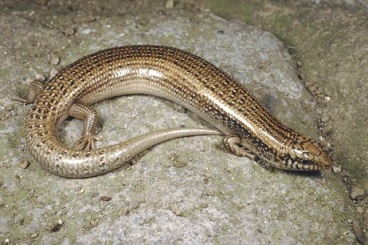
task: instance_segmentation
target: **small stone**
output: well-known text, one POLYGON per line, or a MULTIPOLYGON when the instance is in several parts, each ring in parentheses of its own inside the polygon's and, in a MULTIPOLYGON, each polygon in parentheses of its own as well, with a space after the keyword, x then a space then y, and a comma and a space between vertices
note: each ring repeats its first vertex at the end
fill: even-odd
POLYGON ((175 204, 174 203, 171 207, 171 211, 177 216, 182 216, 183 213, 179 206, 175 204))
POLYGON ((45 81, 45 76, 41 74, 37 74, 39 73, 35 74, 35 80, 38 81, 42 82, 45 81))
POLYGON ((50 231, 53 232, 58 232, 61 228, 63 226, 63 222, 60 218, 57 223, 53 225, 50 225, 50 231))
POLYGON ((330 120, 330 116, 328 115, 323 115, 321 119, 320 119, 322 123, 326 123, 330 120))
POLYGON ((172 9, 174 6, 174 1, 172 0, 167 0, 165 4, 165 8, 168 9, 172 9))
POLYGON ((340 165, 333 165, 332 167, 332 171, 335 173, 340 173, 341 171, 342 170, 340 165))
POLYGON ((320 142, 319 142, 322 147, 324 147, 328 145, 328 142, 324 139, 320 139, 320 142))
POLYGON ((202 203, 201 202, 200 207, 204 209, 209 207, 209 204, 207 203, 202 203))
POLYGON ((364 208, 360 206, 359 206, 357 207, 356 208, 356 212, 360 214, 364 213, 364 208))
POLYGON ((334 128, 330 125, 326 125, 326 126, 322 128, 322 131, 321 129, 322 134, 326 135, 331 133, 333 129, 334 128))
POLYGON ((104 195, 105 196, 101 196, 100 199, 102 201, 107 201, 105 202, 112 200, 112 197, 104 195))
POLYGON ((29 162, 25 159, 21 160, 21 162, 19 163, 19 167, 23 169, 25 169, 29 166, 29 162))
POLYGON ((67 27, 61 30, 61 31, 66 37, 73 36, 74 36, 74 35, 76 31, 77 30, 73 27, 67 27))
POLYGON ((353 187, 350 192, 350 198, 353 200, 358 200, 363 198, 365 194, 365 193, 364 189, 363 189, 359 187, 353 187))
POLYGON ((331 144, 329 143, 325 146, 323 146, 323 150, 326 152, 330 151, 331 149, 331 144))
POLYGON ((318 119, 317 123, 318 127, 322 128, 323 126, 323 124, 320 119, 319 121, 318 119))
POLYGON ((359 221, 355 220, 353 220, 351 224, 352 225, 352 229, 356 237, 357 241, 361 244, 365 244, 364 235, 362 234, 364 234, 362 226, 359 221))
POLYGON ((188 163, 184 161, 178 159, 174 159, 173 164, 176 168, 182 168, 188 165, 188 163))
POLYGON ((6 105, 4 109, 8 111, 10 111, 14 110, 14 107, 11 105, 6 105))
POLYGON ((54 55, 52 55, 50 59, 50 64, 54 65, 58 65, 60 61, 59 57, 58 57, 54 55))

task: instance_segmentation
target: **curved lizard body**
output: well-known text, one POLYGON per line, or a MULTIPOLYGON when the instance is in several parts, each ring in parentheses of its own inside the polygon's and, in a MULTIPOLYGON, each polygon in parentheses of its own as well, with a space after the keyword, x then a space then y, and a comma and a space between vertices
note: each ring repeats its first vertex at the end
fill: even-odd
POLYGON ((153 132, 116 145, 100 149, 91 149, 97 138, 94 134, 96 123, 96 113, 89 105, 111 97, 130 94, 143 94, 161 97, 177 103, 193 111, 213 125, 226 135, 225 146, 235 154, 245 156, 257 156, 279 169, 313 171, 326 169, 332 166, 332 160, 316 142, 298 133, 284 125, 265 109, 250 93, 223 71, 199 57, 185 51, 169 47, 145 45, 120 47, 108 49, 86 56, 66 67, 46 84, 45 89, 35 84, 29 93, 28 102, 35 100, 26 119, 26 141, 31 153, 46 169, 55 174, 67 177, 86 177, 98 175, 110 171, 119 167, 135 155, 152 146, 166 140, 185 136, 219 134, 216 130, 196 129, 174 129, 153 132), (58 122, 65 120, 69 115, 85 120, 85 131, 77 149, 72 149, 61 143, 56 136, 56 126, 58 122))

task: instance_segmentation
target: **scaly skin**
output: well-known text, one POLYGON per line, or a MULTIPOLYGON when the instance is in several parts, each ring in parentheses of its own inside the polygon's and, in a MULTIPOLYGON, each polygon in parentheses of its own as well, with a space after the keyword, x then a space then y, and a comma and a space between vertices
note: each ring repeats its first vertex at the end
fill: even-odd
POLYGON ((185 136, 219 134, 216 130, 174 129, 154 132, 116 145, 100 149, 92 149, 97 138, 94 134, 96 123, 96 113, 89 105, 111 97, 129 94, 144 94, 158 96, 175 102, 193 111, 226 134, 225 146, 235 154, 245 156, 257 156, 279 169, 290 170, 312 171, 328 169, 332 166, 332 160, 316 142, 298 133, 284 125, 270 113, 244 88, 223 71, 197 56, 181 50, 169 47, 144 45, 142 46, 130 46, 107 49, 84 57, 65 68, 47 83, 44 89, 36 85, 28 99, 28 103, 36 99, 26 119, 26 142, 33 156, 49 171, 60 176, 79 178, 95 176, 118 168, 135 155, 152 146, 166 140, 185 136), (78 148, 87 148, 87 150, 69 148, 60 142, 56 135, 56 124, 69 116, 84 119, 86 126, 78 148))

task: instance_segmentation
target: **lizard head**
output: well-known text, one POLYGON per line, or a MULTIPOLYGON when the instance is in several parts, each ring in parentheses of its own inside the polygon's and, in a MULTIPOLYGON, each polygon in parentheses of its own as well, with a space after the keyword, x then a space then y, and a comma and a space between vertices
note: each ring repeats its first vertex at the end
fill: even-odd
POLYGON ((284 166, 280 167, 281 168, 291 170, 314 171, 329 169, 333 163, 332 159, 322 148, 318 143, 304 136, 299 135, 291 146, 288 150, 286 155, 282 158, 284 166))

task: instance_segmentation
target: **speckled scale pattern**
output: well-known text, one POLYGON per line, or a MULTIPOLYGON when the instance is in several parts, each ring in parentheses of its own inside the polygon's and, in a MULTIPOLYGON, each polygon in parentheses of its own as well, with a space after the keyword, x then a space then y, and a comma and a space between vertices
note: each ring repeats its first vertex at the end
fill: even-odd
POLYGON ((40 163, 51 172, 68 177, 86 177, 111 170, 127 159, 121 156, 127 150, 121 151, 121 145, 96 150, 86 151, 69 149, 58 140, 55 134, 56 123, 68 118, 70 107, 74 104, 90 105, 97 102, 111 97, 129 94, 144 94, 158 96, 175 102, 193 111, 228 135, 236 135, 241 139, 242 145, 277 168, 296 170, 316 170, 328 168, 331 164, 331 159, 321 149, 318 144, 294 131, 281 123, 270 113, 243 87, 223 71, 203 59, 188 52, 174 48, 159 46, 142 45, 119 47, 100 51, 82 58, 68 66, 47 83, 46 87, 37 98, 27 117, 27 143, 31 152, 40 163))

